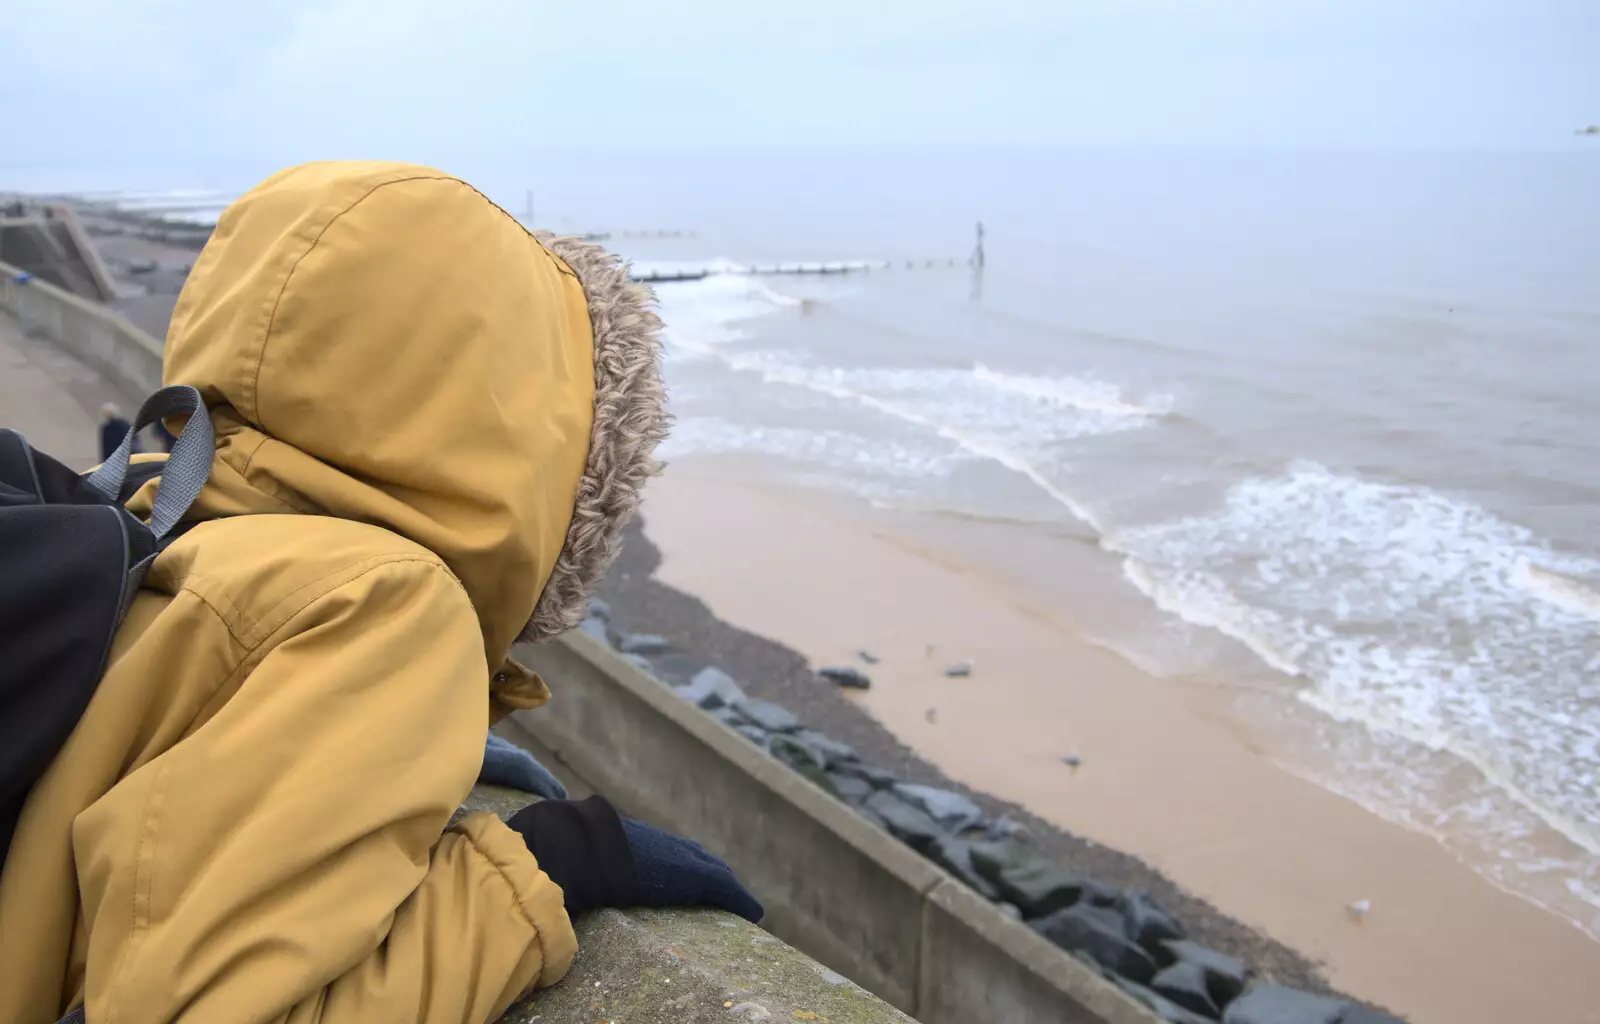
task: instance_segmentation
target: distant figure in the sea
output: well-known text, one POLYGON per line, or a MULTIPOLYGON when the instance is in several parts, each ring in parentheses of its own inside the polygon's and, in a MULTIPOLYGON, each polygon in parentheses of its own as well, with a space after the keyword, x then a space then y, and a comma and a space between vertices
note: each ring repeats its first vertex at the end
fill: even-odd
MULTIPOLYGON (((108 458, 132 428, 132 424, 123 416, 116 404, 107 402, 101 408, 100 439, 100 457, 102 461, 108 458)), ((137 453, 141 450, 136 437, 133 444, 133 451, 137 453)))

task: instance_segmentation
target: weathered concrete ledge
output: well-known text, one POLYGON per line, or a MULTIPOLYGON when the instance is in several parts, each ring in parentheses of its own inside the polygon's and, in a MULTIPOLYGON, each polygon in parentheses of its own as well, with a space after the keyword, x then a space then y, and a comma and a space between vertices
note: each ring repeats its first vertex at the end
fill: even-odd
POLYGON ((1156 1017, 1088 967, 969 890, 966 886, 688 702, 599 641, 576 631, 552 643, 519 650, 519 656, 547 677, 557 697, 541 710, 516 714, 500 731, 510 739, 524 739, 552 769, 566 770, 628 814, 694 838, 729 862, 767 907, 766 925, 780 937, 927 1024, 968 1024, 991 1021, 1013 1024, 1154 1024, 1156 1017))
MULTIPOLYGON (((631 1024, 735 1024, 747 1021, 814 1021, 829 1024, 915 1024, 911 1019, 863 989, 761 929, 727 913, 705 910, 604 910, 580 916, 575 922, 580 952, 565 980, 511 1009, 501 1020, 510 1024, 616 1021, 631 1024)), ((527 803, 527 794, 481 785, 463 807, 463 814, 487 810, 505 816, 527 803)))
POLYGON ((163 344, 117 313, 97 303, 81 298, 38 277, 19 283, 20 268, 0 262, 0 308, 16 316, 27 333, 41 335, 107 377, 115 386, 140 399, 161 387, 163 344))

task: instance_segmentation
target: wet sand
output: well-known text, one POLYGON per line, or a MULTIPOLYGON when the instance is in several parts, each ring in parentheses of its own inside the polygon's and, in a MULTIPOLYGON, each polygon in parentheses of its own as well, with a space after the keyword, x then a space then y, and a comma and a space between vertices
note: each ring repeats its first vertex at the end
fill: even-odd
POLYGON ((782 489, 714 464, 685 462, 653 484, 645 505, 646 532, 663 553, 658 580, 698 596, 719 619, 790 646, 818 665, 852 664, 863 647, 880 657, 871 692, 849 696, 913 751, 964 785, 1012 801, 1053 824, 1138 857, 1193 894, 1321 964, 1331 985, 1424 1024, 1600 1021, 1592 979, 1600 974, 1600 945, 1549 913, 1494 887, 1429 838, 1407 831, 1277 766, 1267 753, 1271 744, 1231 712, 1227 691, 1155 679, 1075 633, 1069 623, 998 585, 990 575, 892 534, 862 509, 809 492, 782 489), (947 666, 971 659, 971 678, 946 678, 947 666), (1346 908, 1356 900, 1370 900, 1371 912, 1358 921, 1346 908))

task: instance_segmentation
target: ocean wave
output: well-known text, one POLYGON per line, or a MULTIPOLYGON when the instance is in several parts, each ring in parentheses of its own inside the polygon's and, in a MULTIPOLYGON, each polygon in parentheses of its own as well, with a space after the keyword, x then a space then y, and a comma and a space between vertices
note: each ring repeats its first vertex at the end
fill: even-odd
POLYGON ((1512 575, 1512 582, 1537 598, 1577 616, 1600 623, 1600 594, 1580 581, 1528 562, 1518 564, 1512 575))
POLYGON ((952 459, 947 455, 838 430, 767 426, 734 422, 717 415, 681 417, 660 449, 661 458, 669 459, 704 454, 753 454, 824 465, 840 470, 848 470, 870 480, 878 478, 925 480, 949 475, 952 459))
POLYGON ((1277 669, 1306 680, 1300 699, 1330 716, 1457 756, 1585 850, 1600 854, 1600 657, 1600 630, 1573 588, 1560 586, 1600 571, 1600 562, 1553 551, 1529 530, 1473 505, 1424 488, 1370 482, 1303 462, 1281 476, 1236 484, 1218 513, 1117 532, 1104 545, 1126 556, 1126 577, 1162 608, 1188 621, 1232 635, 1277 669))
POLYGON ((1126 401, 1117 386, 1088 377, 1010 374, 981 365, 966 369, 943 367, 840 367, 819 365, 795 353, 748 349, 733 343, 746 339, 746 327, 753 321, 800 302, 758 279, 727 275, 658 289, 667 334, 669 359, 711 358, 736 371, 753 375, 764 384, 799 388, 878 413, 949 443, 966 455, 992 462, 1022 476, 1076 518, 1098 529, 1094 513, 1053 478, 1052 453, 1063 445, 1080 439, 1138 429, 1170 409, 1170 399, 1161 395, 1142 404, 1126 401), (1040 404, 1050 407, 1048 415, 1041 415, 1040 404))
POLYGON ((981 363, 974 366, 973 374, 979 379, 1001 390, 1063 407, 1111 415, 1143 418, 1165 416, 1172 411, 1172 398, 1168 395, 1155 396, 1140 404, 1123 400, 1121 387, 1103 381, 1074 377, 1019 375, 995 370, 981 363))

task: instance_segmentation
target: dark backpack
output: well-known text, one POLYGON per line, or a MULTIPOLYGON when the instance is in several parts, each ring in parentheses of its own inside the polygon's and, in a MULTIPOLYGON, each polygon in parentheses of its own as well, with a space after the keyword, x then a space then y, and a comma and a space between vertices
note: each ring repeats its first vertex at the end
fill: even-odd
POLYGON ((19 433, 0 428, 0 868, 3 864, 26 797, 74 729, 98 685, 117 628, 153 559, 176 537, 173 531, 208 479, 214 448, 213 429, 199 392, 190 386, 171 386, 148 398, 121 444, 97 471, 83 476, 30 447, 19 433), (162 416, 190 417, 166 462, 128 468, 134 434, 162 416), (162 480, 148 526, 122 507, 138 485, 159 474, 162 480))

